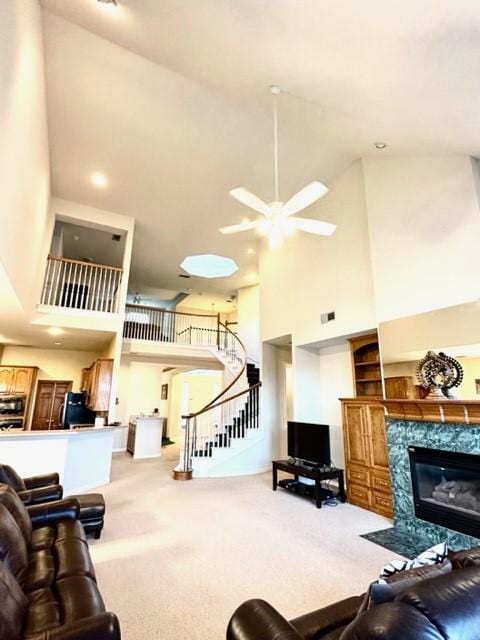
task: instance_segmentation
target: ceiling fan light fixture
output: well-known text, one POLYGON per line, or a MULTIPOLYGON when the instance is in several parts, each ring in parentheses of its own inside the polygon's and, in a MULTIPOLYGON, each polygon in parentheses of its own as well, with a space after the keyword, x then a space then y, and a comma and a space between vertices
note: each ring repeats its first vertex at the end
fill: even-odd
POLYGON ((278 248, 282 243, 284 237, 292 234, 296 229, 318 235, 331 235, 335 230, 335 225, 316 220, 301 219, 304 223, 298 223, 295 214, 301 212, 321 198, 328 192, 328 188, 321 181, 312 181, 285 202, 280 200, 279 191, 279 168, 277 99, 282 91, 277 85, 270 85, 270 91, 273 97, 273 129, 274 151, 273 155, 274 191, 274 202, 267 203, 243 187, 237 187, 229 191, 231 196, 241 203, 264 216, 253 220, 245 219, 239 224, 227 226, 220 229, 221 234, 231 234, 254 229, 261 235, 268 237, 270 248, 278 248))

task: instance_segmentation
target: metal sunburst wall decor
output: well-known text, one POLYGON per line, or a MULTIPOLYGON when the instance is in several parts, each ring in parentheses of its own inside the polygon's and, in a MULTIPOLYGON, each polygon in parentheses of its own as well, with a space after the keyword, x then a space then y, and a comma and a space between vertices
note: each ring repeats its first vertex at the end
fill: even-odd
POLYGON ((458 361, 442 352, 436 353, 432 351, 428 351, 427 355, 416 364, 416 374, 418 382, 425 388, 429 390, 428 399, 438 398, 439 399, 455 399, 451 389, 459 386, 463 379, 463 371, 462 367, 458 361))

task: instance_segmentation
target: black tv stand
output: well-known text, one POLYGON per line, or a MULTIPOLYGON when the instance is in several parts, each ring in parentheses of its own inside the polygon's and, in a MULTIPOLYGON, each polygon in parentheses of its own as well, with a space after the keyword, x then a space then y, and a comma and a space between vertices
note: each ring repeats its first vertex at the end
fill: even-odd
POLYGON ((298 462, 293 463, 288 460, 272 461, 272 473, 273 489, 275 492, 278 485, 286 489, 299 493, 303 492, 299 478, 301 476, 315 480, 314 491, 314 495, 317 508, 321 508, 323 500, 331 497, 329 490, 322 487, 320 482, 335 478, 338 482, 338 493, 337 497, 342 503, 346 502, 344 483, 344 475, 343 470, 330 467, 314 467, 298 463, 298 462), (294 475, 294 480, 278 482, 278 470, 294 475))

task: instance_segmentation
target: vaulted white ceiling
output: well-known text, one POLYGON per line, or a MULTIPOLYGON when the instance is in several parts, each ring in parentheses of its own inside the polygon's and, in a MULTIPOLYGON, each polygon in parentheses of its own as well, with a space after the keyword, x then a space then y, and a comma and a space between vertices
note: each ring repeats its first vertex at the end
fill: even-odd
MULTIPOLYGON (((229 189, 242 184, 269 201, 272 196, 270 84, 277 83, 288 92, 281 97, 280 193, 284 199, 314 178, 327 183, 358 157, 373 154, 480 154, 480 9, 477 0, 370 0, 363 2, 345 0, 121 0, 115 9, 92 0, 42 0, 45 11, 45 40, 53 189, 57 196, 134 216, 137 220, 132 279, 135 283, 181 290, 178 266, 187 253, 217 253, 235 258, 241 270, 231 278, 215 281, 189 280, 191 289, 226 293, 252 281, 257 261, 245 251, 256 243, 253 234, 221 237, 217 227, 237 222, 248 213, 228 196, 229 189), (97 169, 109 175, 109 187, 101 192, 89 184, 88 176, 97 169), (384 152, 374 150, 373 141, 386 141, 389 146, 384 152)), ((308 217, 315 217, 315 205, 308 210, 308 217)))

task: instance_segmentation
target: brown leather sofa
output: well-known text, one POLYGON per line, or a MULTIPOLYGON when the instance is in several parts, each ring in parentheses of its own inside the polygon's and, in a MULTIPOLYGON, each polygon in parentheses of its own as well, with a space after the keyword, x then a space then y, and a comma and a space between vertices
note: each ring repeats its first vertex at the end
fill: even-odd
POLYGON ((268 603, 262 600, 250 600, 242 604, 234 613, 227 627, 227 640, 480 640, 480 547, 473 549, 449 554, 453 567, 452 571, 409 586, 391 601, 379 604, 361 614, 357 613, 365 596, 360 596, 348 599, 288 621, 268 603))
POLYGON ((119 640, 121 636, 118 620, 114 614, 107 612, 96 583, 95 571, 90 556, 84 530, 78 519, 79 506, 75 498, 26 507, 12 488, 4 484, 0 485, 0 639, 10 640, 119 640))
POLYGON ((59 483, 59 473, 53 473, 24 478, 21 478, 15 470, 10 465, 0 464, 0 483, 6 484, 12 487, 26 505, 42 503, 62 499, 63 495, 63 488, 59 483))
MULTIPOLYGON (((26 478, 21 478, 17 472, 10 466, 5 464, 0 464, 0 482, 8 485, 13 488, 24 504, 28 505, 41 504, 61 499, 63 495, 63 488, 59 483, 59 473, 54 473, 26 478)), ((68 496, 77 500, 80 507, 79 518, 87 534, 92 534, 99 540, 104 525, 105 507, 105 502, 102 494, 94 493, 75 495, 68 496)))

